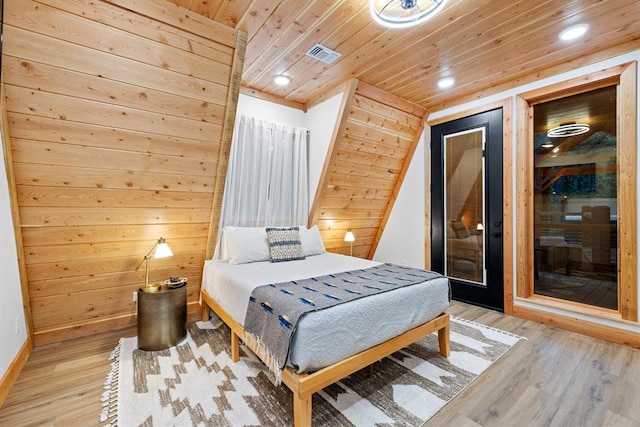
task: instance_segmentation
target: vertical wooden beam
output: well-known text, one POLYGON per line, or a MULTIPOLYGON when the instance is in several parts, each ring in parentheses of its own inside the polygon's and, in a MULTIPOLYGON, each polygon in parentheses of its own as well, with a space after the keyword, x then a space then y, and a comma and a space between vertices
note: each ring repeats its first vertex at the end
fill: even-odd
POLYGON ((512 125, 513 121, 512 102, 510 97, 504 101, 502 108, 503 114, 503 278, 504 292, 503 297, 505 314, 512 314, 513 310, 513 258, 514 254, 513 235, 513 151, 512 125))
POLYGON ((621 73, 617 96, 618 108, 618 140, 617 155, 619 171, 618 176, 618 214, 619 246, 618 251, 619 273, 618 281, 619 285, 619 308, 623 319, 634 322, 638 321, 637 303, 638 299, 637 246, 637 216, 638 212, 637 193, 638 189, 637 176, 638 151, 637 146, 637 62, 634 61, 621 73))
POLYGON ((516 293, 518 297, 525 298, 532 296, 533 292, 533 275, 529 267, 533 261, 532 244, 533 224, 533 207, 532 182, 533 167, 529 152, 530 145, 527 138, 532 137, 528 130, 532 121, 532 109, 524 98, 518 97, 516 105, 518 120, 516 135, 517 152, 516 167, 516 211, 520 225, 516 231, 516 271, 517 289, 516 293))
POLYGON ((220 219, 225 185, 234 127, 238 100, 240 90, 247 40, 246 32, 238 31, 237 36, 236 47, 234 53, 224 119, 224 125, 219 152, 214 191, 213 202, 205 259, 211 259, 214 253, 218 237, 218 230, 220 219))

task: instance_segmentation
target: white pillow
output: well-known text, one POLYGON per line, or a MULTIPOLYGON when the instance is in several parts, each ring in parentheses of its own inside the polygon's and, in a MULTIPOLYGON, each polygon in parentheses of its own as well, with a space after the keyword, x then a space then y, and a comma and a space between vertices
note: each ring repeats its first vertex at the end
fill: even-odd
POLYGON ((270 255, 266 232, 264 227, 233 227, 229 226, 224 228, 223 235, 223 246, 226 250, 223 249, 223 259, 227 260, 230 264, 239 264, 262 261, 270 261, 270 255))
POLYGON ((304 256, 310 256, 322 254, 327 253, 323 244, 322 238, 317 225, 314 225, 312 228, 308 229, 304 226, 299 227, 300 238, 303 250, 304 256))

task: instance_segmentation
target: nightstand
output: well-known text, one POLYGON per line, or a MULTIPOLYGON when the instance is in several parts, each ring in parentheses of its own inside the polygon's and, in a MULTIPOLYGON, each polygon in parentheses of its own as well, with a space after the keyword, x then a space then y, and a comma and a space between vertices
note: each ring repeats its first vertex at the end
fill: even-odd
POLYGON ((164 350, 181 342, 186 336, 187 302, 187 291, 186 278, 176 287, 171 287, 165 282, 154 292, 146 292, 141 288, 137 292, 138 321, 137 336, 138 349, 150 351, 164 350))

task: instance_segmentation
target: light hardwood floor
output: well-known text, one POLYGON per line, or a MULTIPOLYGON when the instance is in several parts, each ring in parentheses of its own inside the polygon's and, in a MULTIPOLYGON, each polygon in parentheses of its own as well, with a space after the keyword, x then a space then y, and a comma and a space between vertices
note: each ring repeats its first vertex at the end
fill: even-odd
MULTIPOLYGON (((449 310, 450 314, 472 320, 526 337, 432 418, 425 426, 563 426, 640 426, 640 350, 634 349, 508 316, 455 301, 449 310)), ((135 327, 56 344, 37 347, 34 351, 0 411, 0 426, 99 426, 100 398, 103 382, 110 365, 108 358, 120 337, 136 335, 135 327)))

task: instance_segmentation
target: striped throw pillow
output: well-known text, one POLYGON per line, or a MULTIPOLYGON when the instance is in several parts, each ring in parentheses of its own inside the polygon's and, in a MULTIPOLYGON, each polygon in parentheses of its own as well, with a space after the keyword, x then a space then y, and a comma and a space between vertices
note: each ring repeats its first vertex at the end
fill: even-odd
POLYGON ((266 227, 267 238, 269 243, 270 257, 270 262, 279 262, 296 260, 300 260, 305 258, 300 238, 299 229, 298 227, 279 228, 273 227, 266 227))

